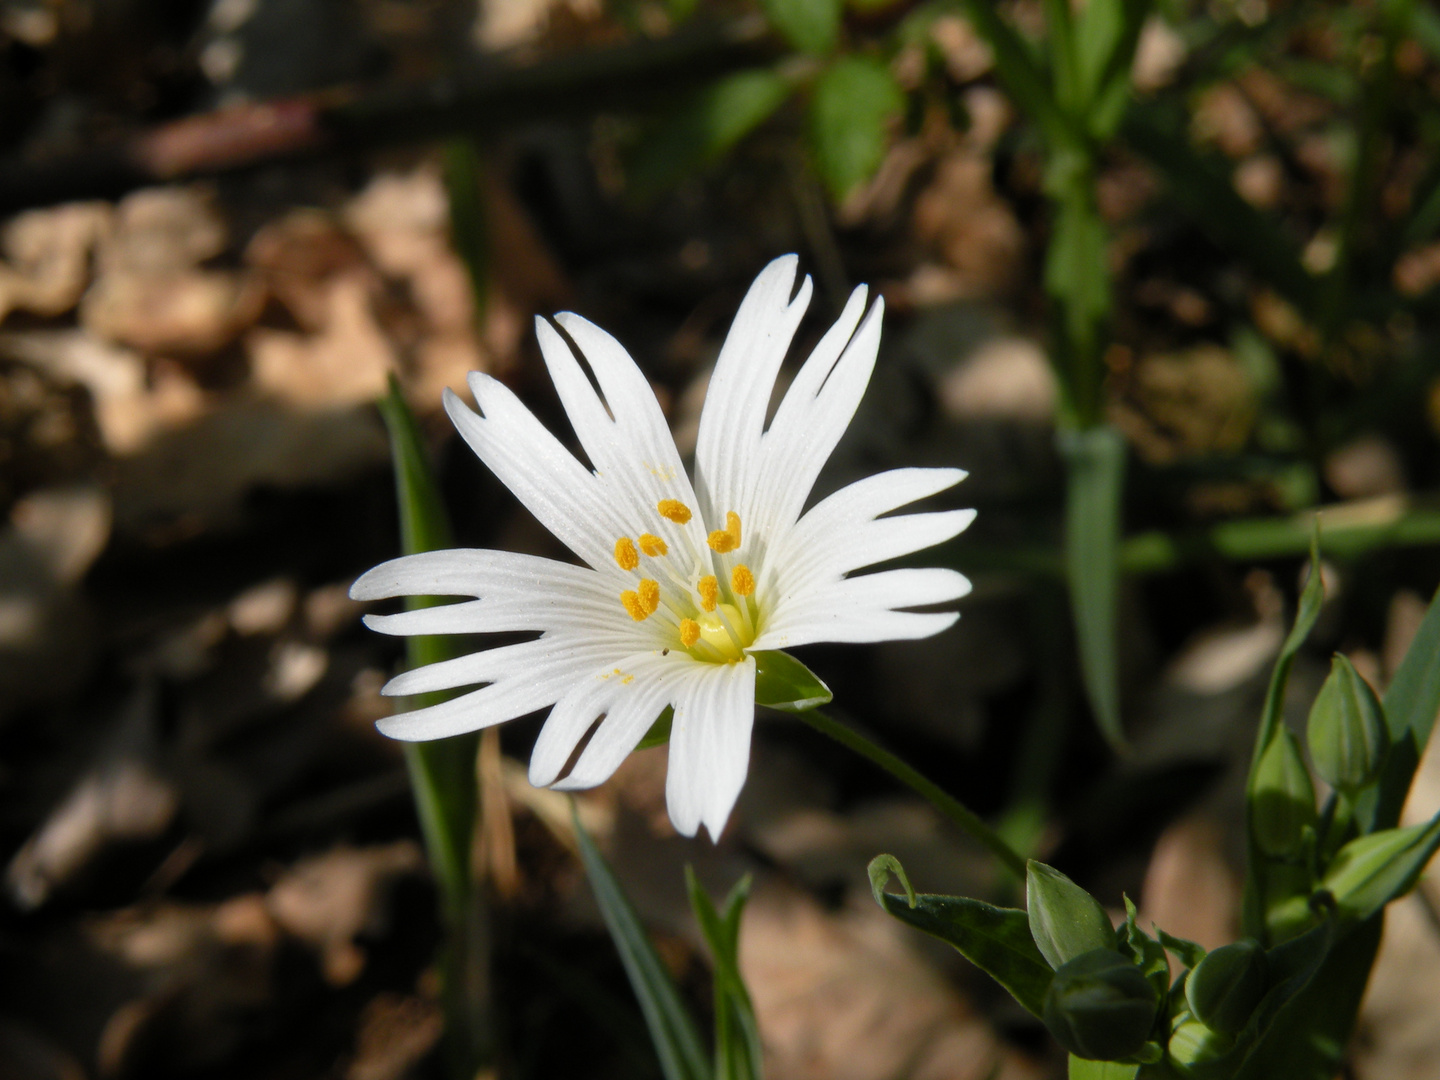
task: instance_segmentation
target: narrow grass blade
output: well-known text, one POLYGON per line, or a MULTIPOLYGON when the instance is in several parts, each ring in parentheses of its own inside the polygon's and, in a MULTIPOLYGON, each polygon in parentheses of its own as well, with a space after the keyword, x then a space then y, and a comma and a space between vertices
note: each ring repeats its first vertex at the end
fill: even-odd
MULTIPOLYGON (((490 1049, 489 926, 473 886, 470 855, 478 804, 475 764, 479 737, 478 732, 430 742, 405 744, 404 751, 429 862, 440 890, 446 927, 443 973, 449 1065, 454 1076, 470 1076, 490 1049)), ((425 454, 418 427, 392 375, 388 396, 378 403, 390 436, 397 491, 403 552, 409 554, 450 546, 451 534, 447 516, 425 454)), ((407 660, 411 668, 446 659, 455 653, 450 638, 416 635, 407 639, 407 660)), ((412 597, 407 603, 411 609, 438 603, 435 597, 412 597)), ((445 699, 446 693, 420 696, 416 703, 423 705, 445 699)))
POLYGON ((582 860, 600 909, 641 1007, 666 1080, 714 1080, 696 1024, 685 1007, 674 984, 649 939, 635 911, 572 807, 572 818, 582 860))
POLYGON ((1383 770, 1374 806, 1361 805, 1362 820, 1368 820, 1369 830, 1392 827, 1397 823, 1423 749, 1429 741, 1440 706, 1440 592, 1437 593, 1407 653, 1383 698, 1383 705, 1391 736, 1391 752, 1383 770))
POLYGON ((1065 549, 1065 560, 1085 686, 1100 730, 1117 750, 1125 745, 1121 724, 1116 639, 1121 501, 1123 483, 1125 446, 1119 431, 1107 426, 1062 433, 1061 450, 1068 466, 1065 549))

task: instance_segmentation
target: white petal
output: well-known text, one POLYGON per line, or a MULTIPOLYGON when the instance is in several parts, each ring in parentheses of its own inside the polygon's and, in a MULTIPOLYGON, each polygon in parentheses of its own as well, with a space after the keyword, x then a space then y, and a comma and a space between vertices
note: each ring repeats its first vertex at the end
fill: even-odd
POLYGON ((947 603, 969 594, 972 585, 964 575, 946 568, 905 568, 844 579, 801 603, 788 604, 768 625, 751 647, 757 649, 792 647, 820 641, 857 642, 928 636, 954 624, 956 613, 920 613, 898 612, 891 609, 947 603))
POLYGON ((868 611, 831 612, 825 619, 816 619, 797 625, 770 629, 756 639, 751 648, 756 650, 787 649, 820 642, 860 644, 930 637, 947 629, 959 619, 959 612, 921 613, 876 609, 868 611))
POLYGON ((577 315, 565 312, 555 318, 580 347, 605 397, 603 403, 563 338, 548 324, 536 322, 542 350, 562 400, 608 498, 620 508, 628 527, 620 535, 635 535, 643 531, 659 534, 674 550, 670 558, 686 563, 677 569, 685 576, 699 572, 689 557, 705 540, 703 521, 695 520, 684 528, 657 516, 656 506, 662 499, 677 499, 693 509, 699 506, 663 414, 648 381, 616 339, 577 315), (684 530, 693 532, 689 542, 676 543, 684 530))
POLYGON ((844 542, 827 545, 816 544, 815 549, 774 566, 776 582, 783 583, 783 590, 777 598, 776 611, 787 604, 806 600, 813 592, 827 590, 837 579, 855 570, 914 553, 954 538, 974 521, 975 511, 967 509, 885 517, 853 526, 843 536, 844 542))
MULTIPOLYGON (((623 658, 612 665, 604 665, 578 681, 560 697, 543 726, 532 753, 529 772, 530 782, 536 786, 552 785, 580 740, 602 714, 610 716, 631 712, 645 712, 649 700, 663 698, 666 691, 662 669, 656 669, 657 653, 644 653, 623 658)), ((661 700, 645 725, 646 730, 668 702, 661 700)), ((624 758, 623 752, 612 767, 594 783, 602 782, 624 758)), ((590 745, 600 737, 598 730, 590 745)))
POLYGON ((790 297, 798 260, 792 255, 777 258, 764 269, 747 292, 724 343, 709 384, 700 420, 695 457, 695 486, 705 520, 722 524, 729 509, 743 512, 747 500, 757 488, 760 442, 767 408, 781 364, 810 299, 813 285, 807 275, 793 302, 790 297))
POLYGON ((398 675, 383 689, 389 693, 413 693, 439 682, 454 686, 481 679, 494 679, 489 685, 442 703, 385 718, 376 724, 382 734, 406 741, 420 741, 450 736, 486 727, 533 712, 557 701, 577 680, 626 652, 605 644, 557 642, 546 638, 490 650, 398 675), (427 674, 440 667, 440 675, 427 674))
POLYGON ((785 529, 796 521, 814 482, 852 420, 872 374, 878 350, 884 303, 878 299, 851 337, 851 332, 866 297, 863 288, 855 290, 841 317, 807 360, 784 398, 760 446, 763 463, 757 496, 761 503, 755 515, 757 530, 785 529))
POLYGON ((614 539, 628 531, 603 492, 598 480, 539 422, 508 388, 486 374, 470 373, 469 384, 483 415, 477 415, 447 388, 444 399, 445 408, 461 435, 485 464, 551 533, 597 570, 612 563, 614 539))
POLYGON ((751 730, 753 725, 755 664, 751 657, 734 664, 696 665, 704 669, 678 686, 670 748, 666 790, 670 819, 681 834, 692 837, 703 823, 713 839, 718 839, 742 787, 748 768, 751 730))
POLYGON ((351 599, 366 601, 411 595, 460 596, 481 597, 503 593, 507 595, 533 595, 532 590, 561 591, 584 588, 597 577, 592 570, 535 556, 487 549, 448 549, 404 556, 381 564, 361 575, 350 588, 351 599))
POLYGON ((607 713, 569 775, 554 786, 561 790, 579 790, 596 786, 608 779, 631 752, 670 702, 677 685, 685 680, 688 670, 700 665, 677 654, 662 658, 652 652, 648 660, 632 661, 625 671, 634 673, 634 680, 611 701, 607 713))

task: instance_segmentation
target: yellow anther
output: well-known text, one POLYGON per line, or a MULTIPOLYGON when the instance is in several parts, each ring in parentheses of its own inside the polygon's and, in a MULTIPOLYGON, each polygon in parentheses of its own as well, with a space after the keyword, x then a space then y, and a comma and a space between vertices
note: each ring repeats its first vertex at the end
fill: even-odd
POLYGON ((749 568, 743 564, 737 564, 731 571, 731 583, 733 592, 739 596, 750 596, 755 590, 755 581, 753 575, 749 568))
POLYGON ((662 517, 681 525, 688 523, 692 516, 690 509, 677 499, 662 499, 657 505, 657 510, 662 517))
POLYGON ((701 606, 706 611, 715 611, 719 591, 717 578, 711 574, 698 579, 697 587, 701 600, 701 606))
POLYGON ((639 538, 639 545, 644 554, 651 557, 664 556, 668 553, 668 546, 664 540, 652 534, 642 533, 639 538))
POLYGON ((683 646, 689 648, 696 644, 701 635, 701 629, 698 623, 693 620, 686 618, 681 621, 679 628, 680 639, 683 646))
POLYGON ((641 579, 638 588, 638 599, 646 615, 652 614, 657 610, 660 600, 660 590, 658 581, 650 579, 641 579))
POLYGON ((620 601, 633 620, 638 622, 646 619, 651 612, 646 610, 638 593, 633 590, 625 590, 620 595, 620 601))
POLYGON ((729 511, 726 516, 726 529, 713 531, 709 534, 708 541, 709 546, 718 553, 724 554, 738 549, 741 543, 741 525, 739 515, 733 511, 729 511))
POLYGON ((639 556, 634 543, 627 537, 623 536, 616 541, 614 551, 616 561, 620 568, 627 571, 633 570, 638 566, 639 556))

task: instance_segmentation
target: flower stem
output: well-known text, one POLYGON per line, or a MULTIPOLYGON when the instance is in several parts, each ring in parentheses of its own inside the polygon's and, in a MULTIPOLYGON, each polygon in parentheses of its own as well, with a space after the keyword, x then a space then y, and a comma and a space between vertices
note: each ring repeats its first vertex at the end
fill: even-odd
POLYGON ((1026 860, 977 815, 901 759, 870 741, 851 728, 815 709, 795 713, 802 721, 874 763, 923 797, 950 820, 992 852, 1006 869, 1023 881, 1026 875, 1026 860))

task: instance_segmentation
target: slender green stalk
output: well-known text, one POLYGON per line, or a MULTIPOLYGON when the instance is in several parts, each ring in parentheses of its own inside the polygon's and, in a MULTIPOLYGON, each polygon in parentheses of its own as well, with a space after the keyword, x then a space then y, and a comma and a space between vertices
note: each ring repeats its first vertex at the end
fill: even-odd
POLYGON ((1026 861, 1001 836, 978 816, 927 778, 895 755, 876 745, 849 727, 831 718, 816 708, 795 714, 805 723, 874 763, 923 797, 950 820, 992 852, 1008 870, 1021 880, 1026 878, 1026 861))

